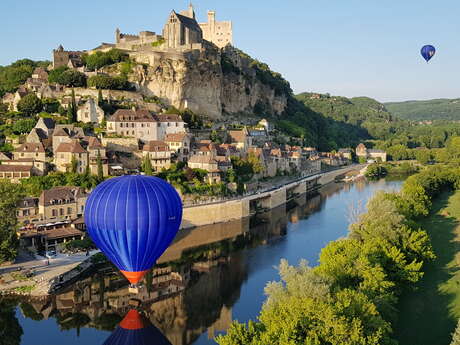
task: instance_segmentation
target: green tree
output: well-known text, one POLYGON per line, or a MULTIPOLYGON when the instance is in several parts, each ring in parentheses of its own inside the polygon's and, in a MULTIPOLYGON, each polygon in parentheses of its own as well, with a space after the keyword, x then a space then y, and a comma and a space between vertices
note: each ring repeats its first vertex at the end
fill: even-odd
POLYGON ((105 66, 112 65, 112 64, 128 60, 129 56, 125 53, 120 50, 116 49, 112 49, 107 52, 101 52, 99 51, 95 53, 88 55, 83 56, 83 61, 89 70, 94 70, 99 69, 105 66))
POLYGON ((97 158, 97 176, 99 181, 102 181, 104 178, 103 166, 100 152, 98 149, 97 158))
POLYGON ((70 87, 86 87, 86 84, 87 78, 85 74, 81 72, 71 69, 67 70, 60 74, 61 75, 57 78, 57 82, 62 85, 64 85, 70 87))
POLYGON ((460 137, 452 137, 449 141, 446 148, 447 148, 447 153, 451 161, 460 162, 460 137))
POLYGON ((372 179, 375 179, 386 176, 388 172, 387 169, 381 164, 375 163, 368 166, 366 172, 365 171, 365 176, 372 179))
POLYGON ((87 83, 89 87, 93 87, 97 89, 123 90, 131 90, 131 86, 126 77, 120 76, 113 77, 106 75, 97 75, 89 78, 87 83))
POLYGON ((453 334, 452 335, 452 340, 450 344, 451 345, 460 345, 460 319, 457 324, 456 328, 453 334))
POLYGON ((74 155, 72 155, 71 161, 70 172, 73 173, 77 173, 78 165, 78 161, 76 159, 74 155))
POLYGON ((153 168, 151 163, 150 156, 148 153, 144 158, 142 166, 143 172, 148 176, 152 176, 153 174, 153 168))
POLYGON ((98 91, 98 106, 102 107, 104 103, 102 91, 100 88, 98 91))
POLYGON ((16 216, 18 203, 24 195, 20 186, 11 183, 5 180, 0 180, 0 213, 2 216, 0 219, 0 263, 7 261, 14 260, 17 254, 17 250, 19 245, 19 240, 16 233, 17 231, 18 224, 16 216))
POLYGON ((49 83, 60 83, 61 80, 60 79, 62 74, 69 69, 67 66, 61 66, 50 71, 48 75, 48 79, 49 83))
POLYGON ((417 149, 419 150, 414 150, 415 152, 415 157, 419 163, 424 164, 426 164, 432 161, 433 157, 431 151, 427 149, 417 149))
POLYGON ((28 133, 34 128, 36 123, 35 119, 21 119, 13 123, 12 129, 15 134, 23 134, 28 133))
POLYGON ((33 93, 30 93, 22 98, 18 103, 17 107, 19 111, 25 114, 30 116, 35 115, 42 111, 43 109, 43 105, 42 101, 33 93))
POLYGON ((71 103, 68 108, 67 111, 67 116, 69 125, 70 124, 77 122, 77 113, 78 109, 77 107, 75 95, 75 91, 72 89, 71 99, 71 103))

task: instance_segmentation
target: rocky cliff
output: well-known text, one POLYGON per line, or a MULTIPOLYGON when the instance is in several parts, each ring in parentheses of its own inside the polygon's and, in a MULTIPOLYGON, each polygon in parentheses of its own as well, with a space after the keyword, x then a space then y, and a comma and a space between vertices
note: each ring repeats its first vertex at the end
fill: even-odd
MULTIPOLYGON (((244 114, 279 115, 286 109, 288 97, 292 94, 288 83, 280 75, 269 70, 268 66, 251 58, 237 49, 229 47, 224 50, 219 50, 214 47, 208 47, 203 50, 181 55, 158 54, 141 60, 150 62, 143 67, 138 66, 130 79, 137 84, 141 92, 148 96, 157 96, 176 108, 183 109, 188 108, 197 113, 216 119, 226 115, 244 114)), ((138 53, 134 58, 139 61, 140 57, 138 53)))

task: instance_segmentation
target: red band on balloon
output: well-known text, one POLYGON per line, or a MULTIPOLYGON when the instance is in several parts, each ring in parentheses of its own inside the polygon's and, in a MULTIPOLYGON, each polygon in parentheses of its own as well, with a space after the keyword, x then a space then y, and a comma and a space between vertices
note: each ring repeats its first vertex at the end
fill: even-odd
POLYGON ((119 326, 124 329, 129 330, 136 330, 144 328, 145 326, 144 322, 142 317, 137 310, 130 310, 125 317, 120 323, 119 326))
POLYGON ((120 270, 122 274, 126 277, 131 284, 137 284, 143 277, 148 271, 149 270, 135 272, 131 272, 120 270))

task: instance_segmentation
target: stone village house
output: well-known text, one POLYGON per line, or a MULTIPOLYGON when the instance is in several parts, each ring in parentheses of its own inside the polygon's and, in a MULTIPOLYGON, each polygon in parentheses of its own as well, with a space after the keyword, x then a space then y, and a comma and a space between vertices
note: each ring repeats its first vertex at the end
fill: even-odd
POLYGON ((86 102, 78 107, 77 114, 77 120, 81 122, 88 123, 92 123, 99 124, 103 121, 104 117, 104 112, 102 108, 98 106, 98 105, 93 98, 89 98, 86 102))
POLYGON ((155 115, 147 110, 134 110, 118 109, 107 121, 107 133, 128 137, 133 137, 145 143, 150 142, 148 141, 164 140, 167 134, 185 133, 185 123, 179 115, 170 115, 165 114, 155 115))
POLYGON ((142 153, 144 158, 149 157, 152 167, 154 171, 160 171, 163 169, 168 169, 171 165, 171 150, 165 142, 161 141, 150 141, 148 144, 144 145, 142 153))
POLYGON ((88 153, 81 145, 78 140, 72 140, 70 143, 66 142, 60 144, 56 151, 54 155, 54 163, 57 171, 63 172, 67 172, 71 170, 72 161, 75 160, 76 164, 76 172, 81 174, 85 172, 88 166, 89 162, 89 157, 88 153))

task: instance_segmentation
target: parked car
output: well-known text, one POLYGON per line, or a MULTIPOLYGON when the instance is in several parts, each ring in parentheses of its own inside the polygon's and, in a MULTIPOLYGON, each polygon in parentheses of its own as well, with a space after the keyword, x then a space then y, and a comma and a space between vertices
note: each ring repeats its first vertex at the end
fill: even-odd
POLYGON ((49 259, 54 258, 58 255, 57 254, 55 250, 50 250, 45 253, 45 257, 49 259))

